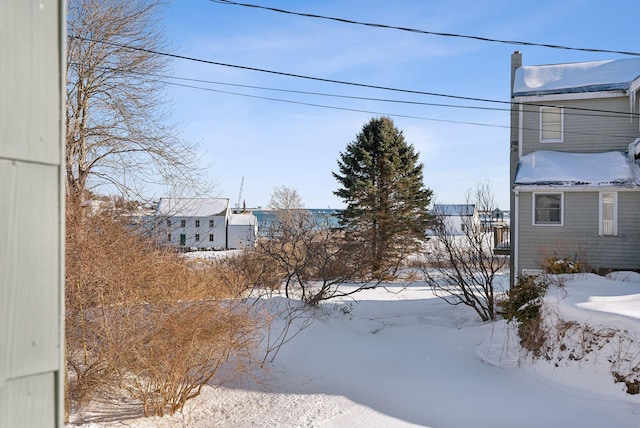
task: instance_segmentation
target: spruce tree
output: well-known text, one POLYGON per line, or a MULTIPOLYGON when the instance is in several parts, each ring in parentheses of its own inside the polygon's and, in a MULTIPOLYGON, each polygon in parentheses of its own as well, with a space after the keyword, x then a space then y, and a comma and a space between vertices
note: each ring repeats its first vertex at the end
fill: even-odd
POLYGON ((427 210, 433 192, 423 186, 423 164, 418 162, 418 155, 411 144, 406 142, 402 133, 387 116, 373 119, 365 125, 354 141, 347 145, 346 151, 341 153, 338 161, 339 173, 333 173, 341 187, 333 193, 346 203, 346 209, 339 214, 341 223, 346 230, 349 236, 365 246, 374 271, 396 266, 403 256, 414 250, 424 236, 429 220, 427 210))

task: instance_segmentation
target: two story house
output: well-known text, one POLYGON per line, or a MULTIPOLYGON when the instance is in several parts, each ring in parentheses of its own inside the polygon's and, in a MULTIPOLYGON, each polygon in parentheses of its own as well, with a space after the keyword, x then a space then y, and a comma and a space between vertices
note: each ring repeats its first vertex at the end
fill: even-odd
POLYGON ((160 243, 185 250, 190 249, 214 249, 219 250, 241 248, 254 245, 257 234, 257 219, 252 213, 232 213, 227 198, 161 198, 158 204, 156 213, 157 235, 160 243))
POLYGON ((544 258, 571 258, 580 260, 591 270, 640 270, 640 131, 638 95, 640 88, 640 58, 606 61, 533 66, 523 66, 521 53, 512 54, 511 93, 511 266, 512 284, 518 275, 539 273, 544 258))

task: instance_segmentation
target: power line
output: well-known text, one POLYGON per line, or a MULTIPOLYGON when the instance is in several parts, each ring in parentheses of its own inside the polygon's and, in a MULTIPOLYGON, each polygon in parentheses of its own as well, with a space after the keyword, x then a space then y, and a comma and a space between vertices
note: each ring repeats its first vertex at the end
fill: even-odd
POLYGON ((310 80, 328 83, 360 87, 388 91, 400 92, 420 95, 433 96, 470 101, 492 103, 511 104, 511 101, 504 101, 462 96, 432 92, 407 89, 388 87, 384 86, 344 81, 318 77, 302 75, 286 72, 265 69, 254 67, 223 63, 215 61, 156 51, 140 47, 131 46, 119 43, 109 41, 86 38, 74 35, 69 35, 69 37, 89 42, 96 42, 122 48, 128 49, 179 59, 233 68, 260 72, 264 73, 310 80))
POLYGON ((597 53, 609 53, 633 56, 640 56, 639 52, 613 50, 593 48, 587 48, 573 47, 561 45, 540 43, 512 40, 497 39, 472 35, 466 35, 454 33, 438 32, 417 29, 406 27, 400 27, 391 25, 358 21, 347 19, 314 14, 297 12, 276 8, 246 3, 241 3, 228 0, 210 0, 215 3, 240 6, 299 16, 311 18, 329 20, 344 23, 371 27, 398 30, 407 32, 445 37, 449 37, 469 39, 487 42, 499 43, 512 45, 544 47, 548 48, 597 53))
MULTIPOLYGON (((498 125, 478 122, 458 121, 452 120, 431 118, 404 114, 388 113, 345 107, 334 106, 300 101, 289 100, 278 98, 258 96, 259 95, 246 94, 220 90, 159 80, 154 81, 170 85, 213 92, 231 95, 284 103, 312 107, 344 111, 372 114, 378 116, 382 116, 397 117, 420 120, 447 123, 487 127, 509 129, 510 125, 498 125)), ((594 136, 610 138, 633 138, 633 136, 627 135, 603 134, 599 134, 591 132, 567 131, 565 129, 564 134, 594 136)), ((522 127, 521 130, 535 131, 539 131, 539 128, 532 128, 522 127)))
MULTIPOLYGON (((363 97, 335 94, 330 94, 318 92, 265 87, 249 85, 236 84, 206 80, 145 73, 140 73, 130 70, 123 70, 114 68, 100 67, 101 68, 125 73, 150 76, 165 79, 171 79, 221 85, 241 87, 255 89, 329 97, 404 104, 454 108, 460 108, 493 111, 510 111, 510 108, 456 105, 440 103, 431 103, 416 101, 387 99, 383 98, 363 97)), ((617 117, 621 116, 630 117, 640 116, 640 113, 624 112, 600 109, 594 109, 574 107, 558 106, 571 111, 566 111, 565 114, 577 116, 592 116, 617 117)), ((175 84, 173 85, 189 87, 196 89, 207 90, 236 95, 249 97, 251 95, 228 92, 193 86, 175 84)), ((542 106, 546 107, 553 106, 548 104, 522 103, 525 107, 529 106, 538 107, 542 106)), ((512 102, 496 100, 486 100, 486 102, 509 104, 512 102)), ((141 50, 137 48, 108 42, 102 43, 113 44, 118 46, 136 50, 141 50)), ((253 96, 255 98, 270 99, 276 101, 280 100, 278 99, 265 97, 253 96)), ((184 58, 199 61, 206 61, 206 60, 184 57, 184 58)), ((440 94, 440 96, 458 97, 454 95, 440 94)), ((174 56, 172 54, 158 53, 162 55, 174 56)), ((361 86, 361 84, 354 83, 351 85, 361 86)), ((70 64, 78 66, 77 62, 70 64)), ((163 82, 161 83, 173 84, 169 82, 163 82)))

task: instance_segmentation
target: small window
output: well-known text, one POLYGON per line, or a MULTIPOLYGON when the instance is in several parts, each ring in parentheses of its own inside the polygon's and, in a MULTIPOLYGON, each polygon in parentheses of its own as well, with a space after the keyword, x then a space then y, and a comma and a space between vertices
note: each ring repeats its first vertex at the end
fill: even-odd
POLYGON ((195 234, 195 240, 196 242, 200 241, 200 236, 199 234, 195 234))
POLYGON ((563 142, 563 107, 540 107, 540 142, 544 143, 549 142, 563 142))
POLYGON ((172 235, 169 233, 167 236, 167 242, 171 242, 172 238, 172 235))
POLYGON ((166 225, 169 227, 171 227, 171 220, 169 219, 166 220, 166 225))
POLYGON ((181 228, 182 227, 184 228, 186 225, 186 221, 187 220, 183 219, 181 220, 180 221, 181 228))
POLYGON ((214 220, 209 220, 209 227, 212 228, 214 227, 214 220))
POLYGON ((538 194, 533 194, 534 214, 534 219, 533 223, 536 225, 563 225, 563 215, 562 211, 563 203, 563 194, 559 193, 549 194, 538 194))
POLYGON ((214 236, 213 234, 209 234, 209 241, 212 242, 214 241, 214 236))
POLYGON ((197 219, 195 221, 195 227, 200 227, 200 221, 201 220, 197 219))
POLYGON ((604 192, 600 194, 600 207, 599 211, 600 215, 599 234, 603 236, 613 236, 617 235, 617 192, 604 192))

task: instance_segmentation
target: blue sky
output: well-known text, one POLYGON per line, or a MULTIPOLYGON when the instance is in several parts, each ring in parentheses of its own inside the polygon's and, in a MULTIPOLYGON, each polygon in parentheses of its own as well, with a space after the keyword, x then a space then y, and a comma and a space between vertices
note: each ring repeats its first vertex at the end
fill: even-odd
MULTIPOLYGON (((183 129, 183 137, 200 144, 202 161, 209 166, 209 179, 216 184, 212 196, 228 197, 235 206, 244 176, 242 198, 249 207, 267 206, 273 187, 283 185, 297 189, 307 208, 342 208, 344 203, 332 193, 338 186, 333 176, 339 155, 373 116, 388 115, 418 152, 424 167, 425 186, 433 190, 438 203, 464 203, 465 193, 479 182, 490 183, 498 206, 507 210, 509 195, 509 111, 465 108, 474 107, 505 109, 506 105, 402 93, 328 83, 176 59, 171 65, 174 77, 208 80, 225 84, 188 83, 216 90, 349 109, 344 110, 267 100, 199 89, 169 86, 166 93, 173 104, 173 118, 183 129), (464 106, 459 108, 349 99, 244 88, 228 84, 254 86, 329 94, 464 106)), ((593 53, 495 43, 366 27, 202 0, 172 2, 162 25, 175 53, 211 61, 355 83, 504 101, 509 99, 510 57, 514 50, 521 50, 525 65, 626 58, 618 54, 593 53)), ((431 31, 579 47, 640 52, 639 1, 557 1, 515 2, 511 1, 351 0, 295 1, 287 0, 245 0, 249 3, 294 11, 431 31)))

